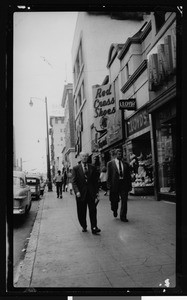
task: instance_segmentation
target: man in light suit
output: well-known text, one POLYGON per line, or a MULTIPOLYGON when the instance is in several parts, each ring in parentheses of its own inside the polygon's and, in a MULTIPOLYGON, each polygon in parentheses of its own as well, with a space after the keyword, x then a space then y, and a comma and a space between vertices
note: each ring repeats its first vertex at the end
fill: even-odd
POLYGON ((81 160, 80 164, 74 167, 72 173, 72 184, 76 198, 77 208, 78 219, 81 226, 83 232, 87 232, 87 220, 86 222, 87 207, 88 205, 92 234, 98 234, 101 230, 97 226, 97 212, 96 205, 95 201, 98 195, 99 187, 99 175, 95 166, 88 164, 88 154, 83 152, 80 153, 81 160))
POLYGON ((132 188, 130 169, 128 163, 123 161, 122 158, 122 150, 120 149, 116 149, 116 158, 108 162, 107 167, 107 184, 110 191, 109 200, 110 198, 111 205, 111 209, 113 212, 114 217, 117 217, 118 213, 118 205, 121 197, 121 202, 120 217, 121 221, 126 222, 128 222, 127 215, 127 209, 128 193, 132 188))

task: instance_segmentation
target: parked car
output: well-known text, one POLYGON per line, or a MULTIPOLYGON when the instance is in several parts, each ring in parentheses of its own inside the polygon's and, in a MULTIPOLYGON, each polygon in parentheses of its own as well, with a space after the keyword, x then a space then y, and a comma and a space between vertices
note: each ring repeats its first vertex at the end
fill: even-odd
POLYGON ((13 174, 13 194, 14 198, 13 209, 13 214, 16 215, 24 215, 28 213, 31 207, 32 202, 31 199, 31 193, 30 188, 27 184, 26 186, 26 176, 25 172, 19 171, 14 171, 13 174))
POLYGON ((35 174, 26 174, 26 181, 28 186, 29 184, 31 191, 31 197, 34 198, 39 199, 40 197, 40 176, 39 176, 35 174))

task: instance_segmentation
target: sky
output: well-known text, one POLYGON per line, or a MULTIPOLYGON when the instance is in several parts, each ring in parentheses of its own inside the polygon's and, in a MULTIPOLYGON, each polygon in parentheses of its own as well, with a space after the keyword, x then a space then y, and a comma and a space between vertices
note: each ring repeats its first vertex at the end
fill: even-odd
POLYGON ((63 111, 61 104, 62 97, 65 83, 73 82, 71 52, 73 39, 77 16, 77 12, 14 12, 14 19, 13 62, 13 114, 14 136, 14 141, 16 157, 19 162, 22 157, 23 165, 23 170, 37 172, 46 172, 46 125, 45 102, 45 97, 47 97, 48 115, 62 115, 63 111), (29 104, 31 96, 33 103, 32 108, 29 104))

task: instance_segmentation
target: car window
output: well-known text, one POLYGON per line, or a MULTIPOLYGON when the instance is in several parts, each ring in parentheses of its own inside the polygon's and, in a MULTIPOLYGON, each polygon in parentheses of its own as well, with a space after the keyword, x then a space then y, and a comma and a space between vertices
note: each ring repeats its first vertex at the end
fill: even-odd
POLYGON ((27 183, 31 183, 35 184, 36 183, 36 179, 34 178, 27 178, 26 181, 27 183))
POLYGON ((15 177, 15 175, 13 179, 13 184, 20 187, 24 187, 24 182, 23 178, 19 177, 15 177))

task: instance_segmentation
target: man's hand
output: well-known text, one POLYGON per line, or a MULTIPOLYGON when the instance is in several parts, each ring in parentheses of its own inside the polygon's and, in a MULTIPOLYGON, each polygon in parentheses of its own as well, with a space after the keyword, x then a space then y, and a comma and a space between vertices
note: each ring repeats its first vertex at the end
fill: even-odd
POLYGON ((76 194, 76 198, 77 196, 78 198, 82 196, 81 195, 80 192, 77 192, 76 194))

